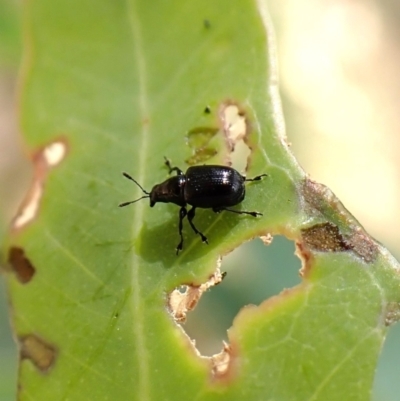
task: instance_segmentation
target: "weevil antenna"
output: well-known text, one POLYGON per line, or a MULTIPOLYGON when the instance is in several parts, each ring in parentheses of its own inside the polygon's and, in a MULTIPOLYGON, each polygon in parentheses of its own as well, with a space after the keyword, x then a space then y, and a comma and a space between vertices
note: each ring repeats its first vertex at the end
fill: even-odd
POLYGON ((145 198, 149 198, 151 196, 147 195, 145 196, 143 196, 133 201, 124 202, 120 204, 119 203, 119 207, 123 207, 136 202, 140 200, 145 198))
POLYGON ((145 195, 135 200, 121 203, 120 205, 119 203, 119 207, 123 207, 136 202, 142 199, 146 198, 150 198, 150 193, 145 190, 138 182, 127 173, 125 172, 122 173, 124 177, 132 181, 142 190, 145 195))
MULTIPOLYGON (((147 195, 149 195, 151 194, 145 190, 138 182, 127 173, 126 172, 122 172, 123 176, 132 181, 147 195)), ((141 197, 143 198, 137 199, 139 200, 144 198, 146 197, 141 197)), ((146 196, 148 197, 150 196, 146 196)))

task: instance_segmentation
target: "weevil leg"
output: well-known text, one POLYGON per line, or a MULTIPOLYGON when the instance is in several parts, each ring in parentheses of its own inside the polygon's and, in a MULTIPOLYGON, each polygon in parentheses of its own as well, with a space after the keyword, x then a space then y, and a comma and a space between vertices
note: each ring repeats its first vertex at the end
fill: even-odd
POLYGON ((262 177, 265 177, 269 175, 266 174, 262 174, 255 177, 251 178, 242 177, 246 180, 244 181, 258 181, 262 179, 262 177))
POLYGON ((170 174, 174 171, 178 172, 177 173, 177 175, 182 175, 184 174, 182 170, 177 167, 172 167, 171 164, 170 160, 164 156, 165 161, 165 165, 167 166, 169 170, 169 174, 170 174))
POLYGON ((245 214, 253 216, 254 217, 261 216, 264 214, 257 212, 252 212, 246 211, 236 210, 225 208, 213 208, 213 211, 217 213, 221 212, 222 211, 226 211, 238 214, 245 214))
POLYGON ((180 243, 177 245, 176 250, 176 255, 180 254, 179 253, 183 248, 183 236, 182 232, 183 228, 183 220, 184 218, 187 214, 187 210, 185 207, 181 207, 180 211, 179 212, 179 226, 178 226, 180 238, 180 243))
POLYGON ((193 230, 196 234, 200 235, 202 242, 208 243, 207 237, 196 228, 192 220, 195 216, 195 209, 197 209, 193 206, 188 212, 188 220, 193 230))

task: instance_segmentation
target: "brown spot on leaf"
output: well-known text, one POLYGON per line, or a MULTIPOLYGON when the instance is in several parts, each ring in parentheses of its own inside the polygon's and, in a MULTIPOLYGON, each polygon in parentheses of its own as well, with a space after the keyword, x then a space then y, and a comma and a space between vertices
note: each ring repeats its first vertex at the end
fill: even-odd
POLYGON ((399 321, 400 319, 400 303, 398 302, 389 302, 386 306, 384 313, 384 325, 389 326, 399 321))
MULTIPOLYGON (((305 179, 300 189, 303 200, 303 205, 309 215, 316 217, 322 217, 329 219, 330 223, 323 223, 322 226, 325 226, 325 232, 321 233, 322 237, 319 241, 311 231, 311 236, 309 249, 324 251, 318 248, 322 246, 321 242, 326 242, 326 251, 330 251, 351 250, 359 257, 368 263, 374 262, 378 254, 378 246, 374 240, 370 237, 359 223, 347 210, 332 192, 325 186, 308 179, 305 179), (327 225, 331 225, 330 229, 327 225)), ((304 239, 304 230, 302 230, 303 237, 304 239)), ((307 231, 313 228, 305 229, 307 231)))
POLYGON ((325 252, 340 252, 345 251, 350 249, 349 245, 347 245, 339 231, 339 228, 331 223, 327 222, 327 223, 318 224, 313 226, 306 229, 301 230, 303 240, 308 248, 316 251, 325 252))
POLYGON ((366 262, 369 263, 374 261, 377 256, 378 252, 378 247, 375 241, 360 227, 355 227, 351 235, 346 239, 352 250, 366 262))
POLYGON ((323 185, 309 179, 304 179, 300 188, 301 193, 304 203, 304 207, 309 215, 310 214, 316 216, 332 217, 338 220, 337 225, 341 222, 348 225, 358 223, 337 198, 329 188, 323 185))
POLYGON ((67 152, 67 144, 65 138, 61 138, 43 147, 37 152, 32 157, 34 165, 34 176, 33 181, 29 190, 18 210, 17 213, 12 222, 12 229, 17 230, 25 226, 33 220, 37 216, 44 189, 45 180, 50 169, 55 167, 64 159, 67 152))
POLYGON ((19 338, 20 346, 20 351, 21 359, 28 359, 35 365, 37 369, 43 373, 48 372, 50 368, 54 365, 57 355, 56 348, 46 342, 37 335, 30 334, 19 338))
POLYGON ((35 273, 35 269, 31 262, 26 256, 23 249, 18 247, 10 247, 8 255, 8 261, 11 267, 11 269, 15 274, 17 278, 21 283, 25 284, 29 282, 32 278, 35 273))
POLYGON ((177 322, 181 323, 185 322, 187 312, 193 310, 199 301, 203 293, 212 287, 218 284, 222 281, 226 274, 221 272, 218 268, 217 271, 210 277, 208 281, 200 285, 187 285, 183 286, 183 291, 176 289, 172 291, 168 298, 168 308, 171 314, 177 322))

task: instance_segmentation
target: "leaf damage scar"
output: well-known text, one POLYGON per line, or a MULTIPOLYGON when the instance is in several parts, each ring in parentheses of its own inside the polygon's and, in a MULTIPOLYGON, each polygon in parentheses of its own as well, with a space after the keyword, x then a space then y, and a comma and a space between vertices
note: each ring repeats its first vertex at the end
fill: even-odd
POLYGON ((247 113, 244 107, 240 106, 238 102, 231 100, 225 100, 219 106, 216 114, 217 120, 216 124, 210 105, 208 105, 204 108, 202 121, 201 125, 189 130, 186 137, 186 143, 192 150, 192 156, 185 160, 190 166, 206 162, 211 159, 213 164, 221 164, 229 166, 233 166, 239 171, 247 171, 249 167, 252 150, 251 139, 250 141, 251 125, 247 113))
POLYGON ((251 153, 252 149, 249 142, 249 135, 251 131, 251 126, 245 110, 240 105, 233 101, 229 100, 220 105, 218 116, 219 116, 221 130, 225 138, 226 144, 228 151, 227 162, 233 165, 240 171, 248 170, 251 153))
POLYGON ((217 270, 208 280, 208 281, 200 285, 186 285, 180 288, 184 290, 176 289, 171 292, 168 298, 168 308, 170 313, 177 322, 181 323, 185 322, 187 313, 194 309, 203 294, 212 287, 222 282, 226 274, 220 272, 218 267, 217 270))
POLYGON ((63 138, 55 141, 47 145, 34 154, 32 158, 34 166, 34 177, 30 189, 29 189, 12 222, 11 227, 14 231, 22 228, 31 222, 37 215, 42 197, 46 178, 50 170, 60 164, 67 154, 67 145, 66 140, 63 138))
POLYGON ((195 308, 204 293, 222 282, 226 274, 224 271, 222 274, 218 267, 215 273, 211 275, 205 283, 198 285, 190 284, 182 286, 178 289, 173 290, 169 295, 167 301, 167 308, 172 317, 181 329, 182 332, 197 356, 208 361, 210 367, 211 379, 214 381, 227 381, 233 376, 234 366, 235 353, 231 345, 224 342, 222 350, 218 353, 209 357, 200 354, 199 350, 196 348, 195 341, 190 338, 180 324, 185 323, 187 313, 195 308))
POLYGON ((14 272, 18 280, 23 284, 30 282, 33 277, 35 273, 35 269, 31 261, 27 258, 23 249, 19 247, 12 246, 9 250, 8 257, 8 262, 10 266, 10 270, 14 272))
MULTIPOLYGON (((314 225, 301 230, 303 243, 309 250, 324 252, 337 252, 350 251, 362 259, 365 263, 371 263, 376 260, 378 253, 378 245, 365 231, 358 222, 354 219, 331 191, 326 187, 311 180, 307 179, 303 183, 300 189, 304 200, 304 206, 307 213, 315 216, 330 215, 332 221, 314 225), (338 227, 346 227, 343 233, 338 227)), ((299 241, 300 248, 302 244, 299 241)))
POLYGON ((23 336, 19 338, 20 348, 20 356, 21 360, 25 359, 29 359, 34 365, 37 369, 43 373, 47 373, 54 365, 56 360, 57 354, 56 348, 43 340, 38 335, 28 334, 30 335, 23 336))

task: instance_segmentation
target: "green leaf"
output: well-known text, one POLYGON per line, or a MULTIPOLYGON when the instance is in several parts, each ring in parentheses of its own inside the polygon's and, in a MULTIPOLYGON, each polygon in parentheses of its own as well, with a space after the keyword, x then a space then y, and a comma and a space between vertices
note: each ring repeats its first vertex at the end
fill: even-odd
POLYGON ((397 320, 400 298, 397 262, 360 227, 328 189, 309 180, 288 149, 284 135, 276 78, 273 37, 264 1, 185 1, 62 1, 36 0, 27 4, 23 91, 21 100, 23 133, 35 166, 34 183, 13 223, 6 247, 10 266, 9 284, 15 329, 21 345, 19 400, 65 400, 193 400, 223 399, 228 400, 365 400, 370 394, 375 365, 388 325, 397 320), (252 237, 282 234, 297 241, 297 251, 303 262, 303 283, 255 307, 245 308, 238 314, 229 333, 230 343, 218 358, 200 358, 167 307, 172 290, 184 284, 194 299, 215 270, 219 258, 252 237), (169 176, 162 157, 166 156, 185 171, 186 163, 226 163, 232 160, 239 170, 245 167, 248 178, 266 173, 264 180, 247 184, 246 197, 238 210, 263 212, 262 218, 203 210, 196 212, 195 224, 208 238, 208 247, 184 223, 184 250, 176 257, 178 208, 170 204, 149 208, 145 200, 121 209, 118 204, 142 196, 139 188, 120 175, 125 170, 148 190, 169 176), (230 134, 244 134, 244 140, 228 138, 230 134))

